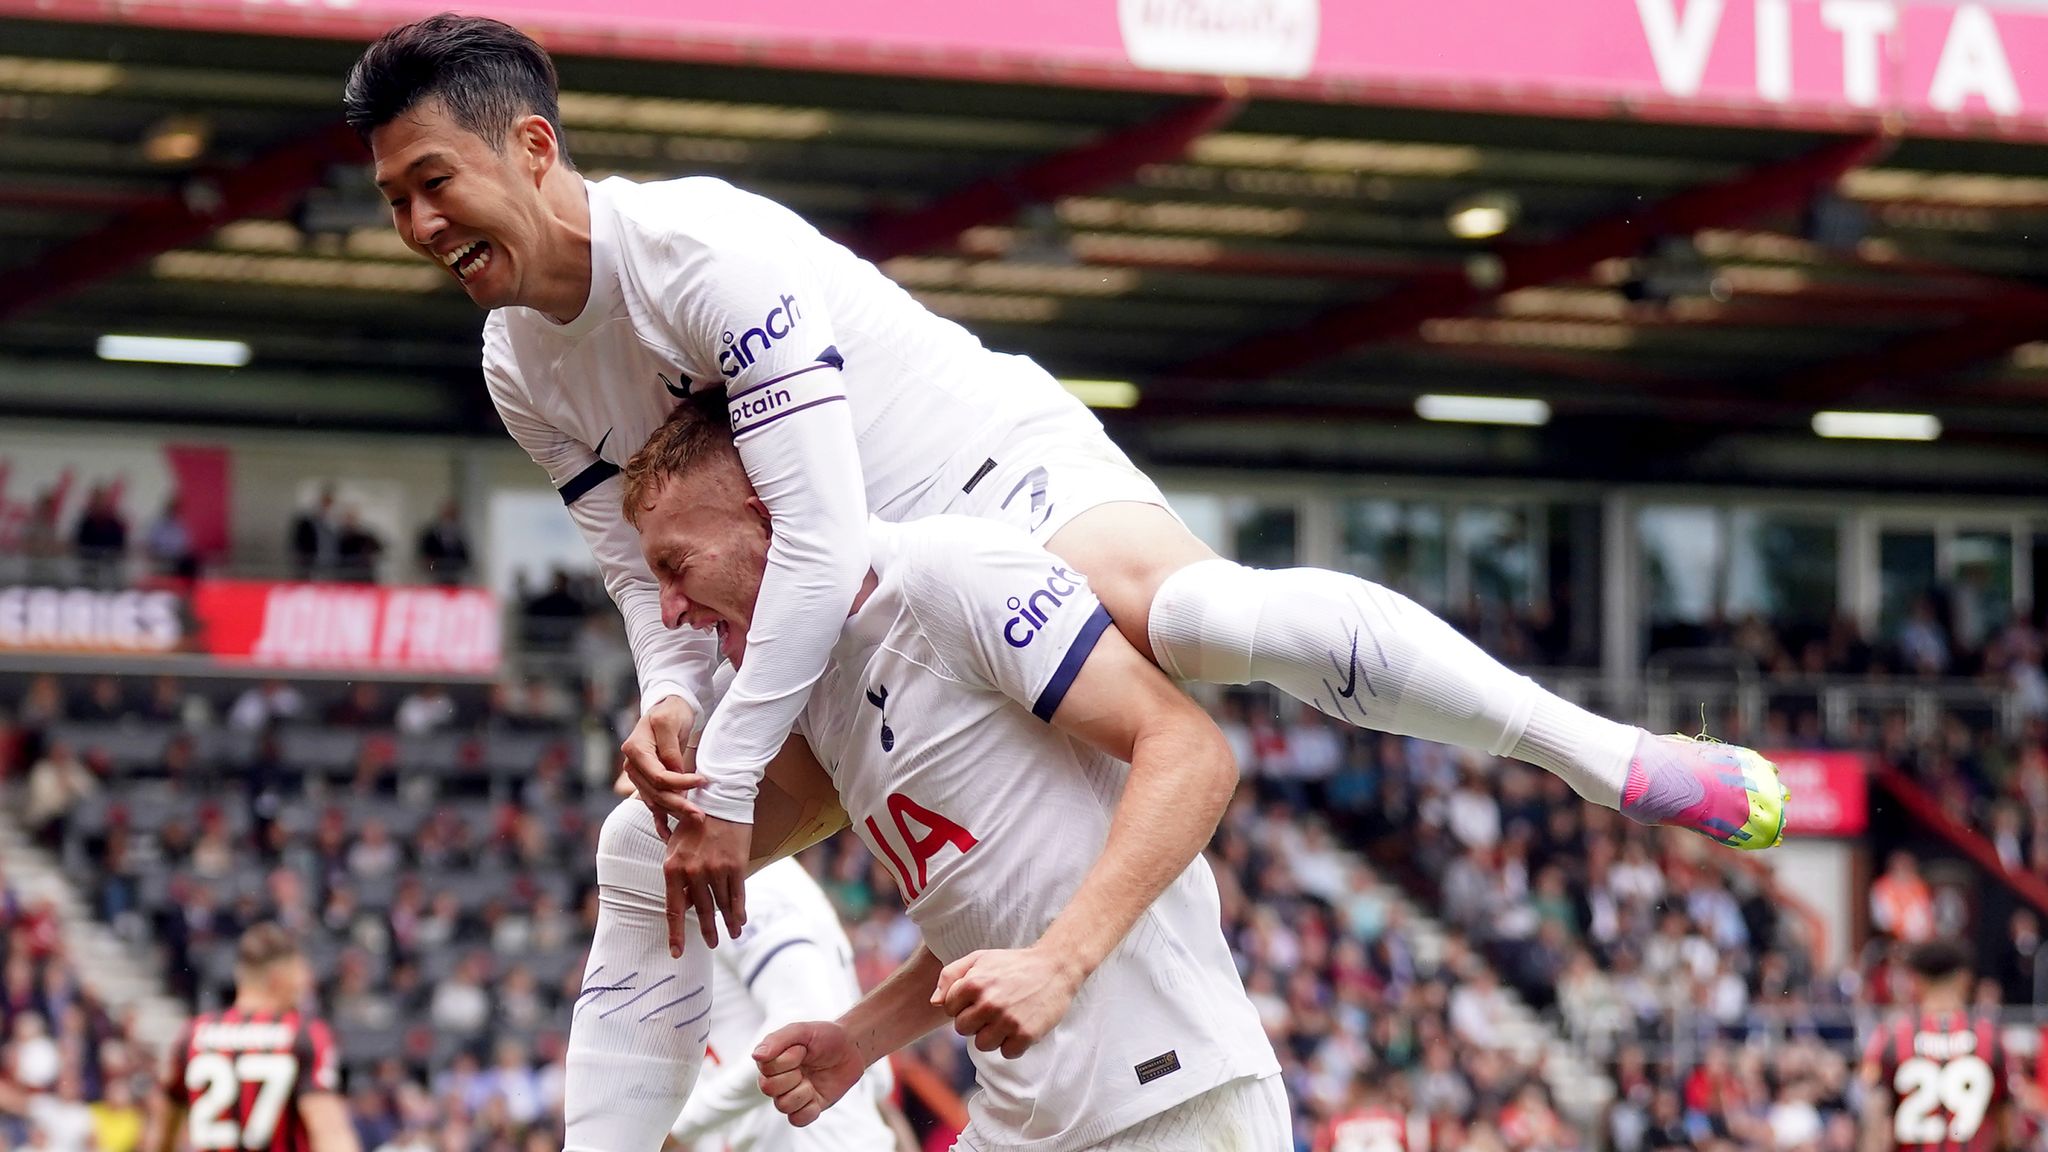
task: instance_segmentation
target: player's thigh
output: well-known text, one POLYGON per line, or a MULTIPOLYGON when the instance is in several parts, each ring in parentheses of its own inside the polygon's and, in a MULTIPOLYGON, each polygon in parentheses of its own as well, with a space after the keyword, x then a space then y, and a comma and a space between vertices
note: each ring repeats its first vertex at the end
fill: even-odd
POLYGON ((1040 438, 1013 445, 947 510, 998 520, 1020 528, 1085 576, 1126 639, 1150 656, 1148 624, 1152 600, 1166 578, 1183 567, 1215 556, 1170 510, 1162 493, 1098 428, 1058 438, 1040 438))

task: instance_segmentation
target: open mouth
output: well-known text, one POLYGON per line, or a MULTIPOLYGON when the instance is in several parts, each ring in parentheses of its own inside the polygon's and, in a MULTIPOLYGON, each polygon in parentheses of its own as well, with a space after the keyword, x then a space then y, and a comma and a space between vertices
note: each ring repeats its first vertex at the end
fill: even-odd
POLYGON ((713 626, 721 653, 737 668, 743 647, 735 643, 728 624, 721 619, 713 626))
POLYGON ((488 241, 477 240, 461 247, 442 257, 444 264, 450 268, 460 281, 466 282, 483 270, 489 263, 492 257, 492 250, 488 241))

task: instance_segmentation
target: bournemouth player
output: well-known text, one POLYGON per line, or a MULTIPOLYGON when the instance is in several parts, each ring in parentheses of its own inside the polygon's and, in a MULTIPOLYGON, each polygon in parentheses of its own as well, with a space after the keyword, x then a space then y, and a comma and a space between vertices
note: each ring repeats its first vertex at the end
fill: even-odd
POLYGON ((1954 939, 1942 938, 1914 946, 1908 961, 1918 987, 1913 1010, 1882 1025, 1869 1041, 1861 1073, 1866 1091, 1862 1152, 1889 1152, 1894 1149, 1921 1152, 2001 1152, 2018 1146, 2013 1129, 2012 1093, 2017 1083, 1995 1018, 1967 1008, 1974 975, 1968 946, 1954 939))
POLYGON ((359 1152, 358 1141, 340 1089, 338 1052, 326 1023, 301 1010, 314 986, 310 968, 289 934, 278 925, 265 923, 247 929, 238 943, 235 971, 236 995, 232 1008, 199 1016, 186 1027, 173 1051, 153 1112, 149 1152, 314 1152, 359 1152))
MULTIPOLYGON (((1781 839, 1784 795, 1773 766, 1749 750, 1660 738, 1588 713, 1505 668, 1424 609, 1394 591, 1334 571, 1260 571, 1218 558, 1169 512, 1158 489, 1112 444, 1095 418, 1031 361, 994 352, 784 207, 713 178, 587 182, 575 170, 561 138, 556 73, 547 53, 515 28, 489 19, 444 15, 394 29, 365 51, 346 82, 345 115, 367 140, 400 237, 486 308, 483 374, 508 431, 549 474, 586 537, 625 618, 643 693, 644 719, 623 748, 643 800, 682 822, 670 847, 708 943, 715 941, 714 903, 734 932, 742 921, 754 791, 820 675, 869 566, 866 522, 957 512, 1020 526, 1090 582, 1128 642, 1177 678, 1225 683, 1265 681, 1348 723, 1518 757, 1558 774, 1584 797, 1642 822, 1684 825, 1737 848, 1766 848, 1781 839), (618 467, 680 401, 692 396, 727 407, 748 476, 776 526, 748 661, 707 726, 696 760, 708 784, 694 795, 684 785, 683 739, 704 706, 716 652, 704 637, 677 631, 688 605, 664 600, 633 527, 619 515, 618 467)), ((652 553, 660 564, 688 563, 687 549, 652 553)))

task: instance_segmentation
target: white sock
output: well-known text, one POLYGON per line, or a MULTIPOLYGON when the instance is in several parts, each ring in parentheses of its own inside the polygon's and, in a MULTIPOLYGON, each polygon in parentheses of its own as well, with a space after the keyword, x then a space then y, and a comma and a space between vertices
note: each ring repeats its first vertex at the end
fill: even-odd
POLYGON ((1180 679, 1226 684, 1265 681, 1331 716, 1366 728, 1471 748, 1536 764, 1564 779, 1581 797, 1609 808, 1618 807, 1639 732, 1572 705, 1498 663, 1446 623, 1401 594, 1356 577, 1319 569, 1259 570, 1218 559, 1194 564, 1167 578, 1153 601, 1147 631, 1162 668, 1180 679))
POLYGON ((711 993, 711 959, 699 941, 676 960, 668 952, 662 865, 664 847, 645 804, 628 797, 609 815, 600 834, 597 857, 600 909, 580 995, 573 1009, 566 1065, 565 1114, 567 1152, 658 1152, 695 1083, 706 1049, 711 993))

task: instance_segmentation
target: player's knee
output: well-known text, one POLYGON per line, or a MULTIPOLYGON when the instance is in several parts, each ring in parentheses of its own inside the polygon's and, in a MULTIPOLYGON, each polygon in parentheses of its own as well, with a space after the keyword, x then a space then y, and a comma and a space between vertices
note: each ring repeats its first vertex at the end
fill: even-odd
POLYGON ((664 843, 654 825, 652 812, 637 797, 628 797, 615 806, 601 827, 596 853, 597 877, 600 886, 653 891, 660 891, 664 843))

